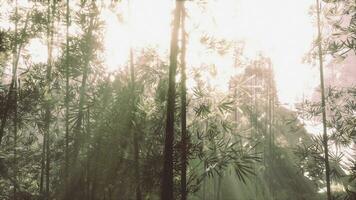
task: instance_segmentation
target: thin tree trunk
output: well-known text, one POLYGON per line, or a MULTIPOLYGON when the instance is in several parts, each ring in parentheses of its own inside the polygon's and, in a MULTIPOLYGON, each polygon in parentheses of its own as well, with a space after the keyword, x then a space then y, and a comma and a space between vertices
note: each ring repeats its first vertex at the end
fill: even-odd
POLYGON ((328 200, 332 199, 331 195, 330 180, 330 168, 329 163, 328 144, 328 140, 326 122, 326 118, 325 97, 324 79, 323 70, 323 61, 322 44, 321 46, 322 38, 321 30, 320 17, 320 6, 319 0, 316 0, 317 8, 317 17, 318 37, 317 41, 318 45, 318 51, 320 70, 320 79, 321 99, 322 114, 323 130, 323 136, 324 156, 325 172, 326 178, 327 198, 328 200))
MULTIPOLYGON (((257 101, 256 95, 257 97, 256 90, 257 82, 257 78, 256 65, 254 65, 254 70, 253 89, 253 104, 250 105, 252 106, 251 110, 253 114, 252 115, 252 123, 253 137, 258 137, 259 131, 258 126, 257 115, 258 109, 257 111, 258 106, 257 101)), ((258 196, 258 189, 257 185, 258 183, 257 176, 254 177, 255 195, 256 200, 258 196)), ((254 163, 254 173, 257 174, 257 163, 254 163)), ((254 149, 254 153, 257 154, 257 149, 258 145, 256 145, 256 147, 254 149)))
POLYGON ((135 114, 136 100, 135 76, 134 61, 133 50, 134 49, 130 48, 130 64, 131 84, 131 90, 132 94, 131 99, 131 129, 133 137, 134 154, 135 168, 135 178, 136 184, 135 188, 136 200, 141 200, 142 198, 140 183, 140 168, 139 161, 140 163, 139 151, 139 147, 138 134, 134 127, 133 122, 135 119, 134 112, 135 114))
MULTIPOLYGON (((78 160, 79 153, 83 142, 83 127, 82 127, 84 115, 84 108, 86 101, 85 95, 88 76, 89 74, 89 67, 90 61, 92 54, 92 44, 91 39, 92 41, 93 21, 93 13, 90 13, 89 19, 88 38, 89 47, 85 53, 85 61, 82 78, 81 83, 79 98, 78 112, 77 117, 77 121, 73 133, 75 134, 74 137, 73 152, 71 160, 72 169, 70 174, 70 186, 67 187, 68 191, 65 192, 64 199, 69 199, 69 198, 73 199, 82 198, 76 194, 78 194, 81 187, 80 183, 82 174, 79 169, 78 160)), ((94 0, 91 0, 91 9, 95 9, 96 5, 94 0)))
POLYGON ((14 200, 18 199, 17 198, 16 193, 17 193, 17 189, 16 185, 17 181, 17 172, 18 174, 17 167, 17 142, 18 138, 17 127, 17 122, 18 118, 17 111, 17 107, 18 93, 17 88, 18 90, 17 81, 17 74, 15 74, 15 80, 14 97, 14 112, 13 123, 14 133, 13 131, 14 139, 14 144, 13 149, 14 159, 13 168, 14 172, 14 176, 13 178, 15 183, 14 184, 14 200))
MULTIPOLYGON (((0 146, 2 141, 5 131, 6 124, 11 105, 13 99, 12 98, 14 92, 17 76, 14 76, 18 74, 17 73, 19 59, 21 52, 23 44, 21 41, 17 47, 18 33, 18 8, 17 1, 15 1, 15 28, 14 39, 15 43, 13 47, 13 61, 12 72, 13 72, 9 89, 7 96, 5 107, 3 114, 1 117, 0 134, 0 146)), ((24 35, 25 31, 27 30, 29 18, 29 12, 27 12, 26 17, 25 25, 21 32, 21 35, 24 35)))
POLYGON ((173 200, 173 153, 174 131, 174 121, 175 105, 175 101, 176 85, 175 80, 177 64, 178 44, 178 33, 180 21, 181 12, 183 1, 176 1, 176 7, 174 17, 173 27, 170 48, 170 58, 169 77, 169 81, 167 99, 167 114, 165 134, 165 143, 163 155, 164 157, 163 169, 161 187, 161 200, 173 200))
MULTIPOLYGON (((205 200, 206 200, 207 186, 207 180, 208 176, 205 175, 203 178, 203 190, 202 199, 205 200)), ((209 132, 208 131, 209 124, 208 119, 205 119, 205 133, 209 132)), ((204 160, 203 165, 204 169, 203 167, 204 172, 205 174, 208 166, 207 165, 207 164, 206 160, 204 160)), ((203 151, 205 151, 205 137, 207 135, 203 135, 205 136, 202 138, 202 141, 203 151)))
MULTIPOLYGON (((89 70, 89 66, 92 53, 92 46, 93 45, 89 44, 88 50, 86 53, 85 57, 85 62, 83 72, 81 83, 79 98, 77 121, 76 125, 74 129, 75 136, 74 145, 73 160, 75 161, 77 158, 80 148, 82 136, 82 126, 84 114, 84 107, 86 99, 85 96, 87 82, 89 70)), ((88 42, 91 43, 92 38, 93 20, 93 15, 91 12, 90 17, 89 28, 87 33, 88 35, 88 42)), ((95 6, 95 1, 92 1, 92 10, 95 6)))
POLYGON ((273 173, 273 168, 272 162, 273 164, 272 158, 273 160, 272 151, 272 108, 272 101, 273 97, 272 90, 272 71, 271 66, 269 63, 268 69, 269 75, 268 73, 267 80, 267 88, 268 110, 268 130, 269 136, 268 134, 269 140, 268 150, 269 154, 267 158, 269 159, 268 160, 269 173, 270 177, 268 181, 269 181, 269 191, 273 200, 272 181, 273 181, 271 176, 273 173))
POLYGON ((222 176, 218 176, 218 180, 217 195, 216 200, 220 200, 221 192, 221 184, 223 177, 222 176))
MULTIPOLYGON (((136 183, 135 190, 136 200, 140 200, 142 199, 141 188, 141 184, 140 186, 141 181, 140 168, 140 163, 139 144, 138 133, 134 126, 133 121, 135 121, 135 113, 134 115, 136 108, 136 94, 135 89, 136 91, 135 75, 135 71, 134 56, 133 51, 132 44, 130 44, 130 65, 131 85, 131 114, 130 118, 131 120, 130 125, 131 123, 131 130, 133 138, 134 155, 135 169, 135 178, 136 183)), ((129 17, 131 17, 131 12, 130 3, 128 6, 129 13, 129 17)))
POLYGON ((44 144, 46 149, 45 152, 46 157, 45 172, 46 180, 45 189, 45 193, 44 198, 47 200, 49 199, 50 181, 50 126, 52 114, 51 115, 51 110, 50 99, 46 99, 51 97, 51 92, 52 70, 52 62, 53 36, 54 20, 55 4, 54 0, 51 4, 51 0, 48 0, 48 4, 47 33, 47 40, 48 56, 46 74, 46 80, 47 92, 46 90, 47 95, 45 97, 45 124, 44 126, 45 142, 44 144))
MULTIPOLYGON (((11 85, 10 87, 8 100, 9 99, 11 99, 12 94, 14 97, 14 113, 13 124, 14 128, 13 133, 14 137, 13 152, 14 156, 13 165, 14 173, 13 177, 15 184, 17 181, 17 171, 16 167, 17 163, 17 158, 16 160, 17 153, 16 149, 17 145, 17 60, 18 62, 17 53, 17 44, 16 46, 17 38, 17 27, 18 23, 17 19, 18 15, 18 5, 17 0, 16 0, 15 5, 16 6, 15 11, 15 44, 13 50, 13 66, 12 73, 13 71, 11 85)), ((13 198, 15 200, 17 199, 16 194, 17 190, 14 183, 13 198)), ((6 117, 5 119, 4 123, 6 121, 6 117)))
MULTIPOLYGON (((90 196, 90 200, 96 200, 96 196, 97 180, 97 169, 96 165, 94 165, 93 168, 92 172, 93 174, 93 178, 91 187, 90 196)), ((96 163, 96 162, 98 155, 98 153, 97 150, 94 154, 94 163, 96 163)))
POLYGON ((188 148, 187 150, 188 139, 186 123, 187 119, 186 114, 186 66, 185 58, 186 54, 186 43, 185 20, 185 16, 186 16, 184 4, 182 5, 181 24, 181 78, 181 141, 181 149, 182 147, 181 154, 181 200, 187 200, 188 193, 187 186, 187 169, 188 161, 187 154, 188 148))
POLYGON ((140 161, 139 152, 139 147, 137 131, 134 130, 134 153, 135 167, 136 185, 136 200, 141 200, 142 198, 140 182, 141 182, 140 170, 139 159, 140 161))
POLYGON ((45 117, 46 121, 45 128, 45 135, 46 133, 45 141, 46 139, 45 146, 46 150, 45 151, 46 158, 45 171, 46 182, 45 187, 45 199, 48 200, 49 198, 50 177, 50 133, 49 135, 50 127, 51 113, 50 109, 50 105, 46 105, 46 110, 45 117))
POLYGON ((46 146, 46 142, 45 133, 43 133, 42 148, 41 165, 40 180, 39 191, 39 195, 40 193, 42 199, 43 196, 43 191, 44 179, 45 163, 45 158, 46 146))
POLYGON ((67 0, 66 3, 66 62, 65 75, 66 79, 65 92, 65 161, 64 184, 65 194, 68 189, 68 184, 69 156, 69 97, 69 47, 69 13, 70 9, 69 0, 67 0))
MULTIPOLYGON (((272 130, 271 134, 272 140, 272 146, 271 153, 272 157, 271 159, 272 165, 271 163, 272 168, 274 168, 275 152, 275 143, 274 132, 275 114, 275 97, 276 97, 274 84, 272 84, 272 113, 271 118, 272 116, 271 122, 272 130)), ((274 185, 272 185, 272 198, 275 199, 275 192, 274 185)), ((274 183, 274 180, 272 180, 273 182, 271 183, 274 183)), ((270 77, 273 78, 273 77, 274 76, 270 77)))

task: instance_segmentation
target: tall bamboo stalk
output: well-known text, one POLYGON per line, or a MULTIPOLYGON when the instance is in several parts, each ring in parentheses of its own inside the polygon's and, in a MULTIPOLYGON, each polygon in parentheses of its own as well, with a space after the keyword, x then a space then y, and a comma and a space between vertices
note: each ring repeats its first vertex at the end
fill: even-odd
POLYGON ((55 3, 54 1, 48 0, 47 19, 47 44, 48 56, 47 60, 46 79, 45 103, 45 114, 44 137, 44 141, 45 151, 43 152, 45 155, 45 186, 44 199, 49 200, 50 182, 50 126, 52 114, 51 113, 51 107, 50 103, 52 75, 52 55, 53 47, 54 23, 55 3))
POLYGON ((317 37, 318 51, 319 62, 320 72, 320 79, 321 99, 322 114, 323 132, 323 137, 324 155, 325 173, 326 179, 327 199, 327 200, 331 200, 332 199, 331 195, 330 180, 330 171, 328 147, 328 140, 326 122, 326 117, 325 96, 324 78, 323 71, 323 61, 322 44, 321 46, 322 38, 321 28, 320 17, 320 9, 321 5, 318 0, 316 0, 317 14, 317 19, 318 39, 317 37))
POLYGON ((69 14, 70 9, 69 0, 67 0, 66 3, 66 58, 65 65, 66 63, 65 74, 66 83, 65 86, 65 176, 65 180, 64 184, 65 194, 68 189, 68 178, 69 172, 68 174, 69 166, 69 97, 69 74, 70 76, 69 69, 69 18, 70 12, 69 14))
POLYGON ((187 119, 186 112, 186 103, 187 105, 186 98, 186 64, 185 60, 186 52, 186 43, 185 20, 186 13, 185 9, 184 4, 182 5, 181 22, 181 59, 180 57, 181 65, 181 119, 181 154, 181 186, 180 190, 181 194, 181 200, 187 200, 188 193, 187 188, 187 169, 188 161, 187 154, 188 148, 187 150, 188 139, 186 123, 187 119))
POLYGON ((76 120, 77 120, 73 130, 74 137, 73 146, 73 152, 71 156, 70 163, 72 168, 69 177, 68 175, 68 179, 67 191, 65 191, 64 199, 76 199, 81 198, 79 190, 81 191, 82 187, 82 182, 83 174, 78 163, 79 161, 78 157, 83 143, 84 137, 84 130, 83 125, 84 115, 86 100, 86 93, 90 68, 90 63, 93 52, 93 44, 92 42, 93 38, 94 20, 95 14, 96 4, 95 0, 92 0, 90 6, 89 21, 89 25, 88 29, 85 34, 87 34, 87 40, 88 46, 86 50, 85 48, 84 55, 85 56, 84 61, 83 70, 79 94, 79 98, 78 111, 76 120))
POLYGON ((166 122, 165 133, 164 158, 162 178, 161 187, 161 200, 173 200, 173 153, 174 131, 174 122, 175 106, 176 84, 175 80, 177 64, 178 46, 178 32, 180 23, 181 13, 183 2, 177 0, 175 9, 170 49, 169 81, 167 99, 167 115, 166 122))
POLYGON ((14 158, 13 163, 14 173, 13 177, 14 181, 14 185, 13 196, 14 200, 18 199, 17 198, 16 193, 17 193, 17 189, 15 185, 17 181, 17 150, 16 152, 17 144, 17 60, 18 62, 17 53, 17 39, 18 14, 18 4, 17 0, 15 2, 15 43, 13 49, 13 60, 12 79, 8 98, 10 99, 13 94, 14 98, 14 109, 13 128, 14 128, 13 133, 14 137, 13 150, 14 158))
MULTIPOLYGON (((130 50, 129 54, 130 58, 129 60, 130 66, 131 90, 131 106, 130 127, 133 138, 134 162, 135 160, 135 190, 136 200, 141 200, 142 198, 141 190, 141 186, 140 163, 140 150, 139 143, 138 132, 135 128, 133 122, 135 121, 136 101, 136 90, 135 71, 134 54, 133 50, 132 41, 130 37, 130 50)), ((129 18, 131 18, 131 13, 130 0, 128 3, 129 18)), ((131 27, 131 20, 129 23, 130 29, 131 27)))

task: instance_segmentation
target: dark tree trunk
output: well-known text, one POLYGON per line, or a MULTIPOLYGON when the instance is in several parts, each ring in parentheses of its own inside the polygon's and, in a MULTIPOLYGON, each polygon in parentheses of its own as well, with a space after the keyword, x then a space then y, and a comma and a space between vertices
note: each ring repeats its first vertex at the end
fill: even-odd
POLYGON ((134 126, 133 121, 135 121, 135 113, 134 115, 136 108, 136 94, 135 89, 136 91, 135 82, 135 72, 134 61, 133 50, 134 49, 130 48, 130 64, 131 84, 131 130, 133 138, 134 155, 135 167, 135 179, 136 184, 135 189, 136 200, 141 200, 142 198, 140 182, 140 166, 139 162, 140 162, 139 148, 138 133, 134 126))
MULTIPOLYGON (((64 199, 80 199, 82 198, 79 193, 81 193, 82 185, 83 174, 80 170, 79 161, 78 157, 80 152, 84 138, 83 124, 84 114, 84 107, 86 103, 86 97, 85 92, 86 94, 87 81, 89 74, 89 66, 91 58, 93 52, 92 41, 93 22, 94 14, 90 12, 89 21, 89 27, 87 32, 88 36, 88 48, 85 53, 85 62, 82 76, 81 85, 79 93, 79 101, 77 117, 73 132, 74 136, 73 152, 72 154, 70 163, 72 168, 70 174, 67 187, 68 191, 65 192, 64 199)), ((91 9, 97 8, 94 0, 91 3, 91 9)))
MULTIPOLYGON (((85 96, 87 82, 89 70, 89 65, 92 52, 92 46, 88 44, 89 48, 85 56, 86 56, 85 61, 82 77, 80 90, 79 99, 78 112, 77 117, 77 121, 74 130, 75 137, 74 144, 73 160, 75 161, 77 158, 80 149, 82 137, 83 137, 82 132, 83 132, 82 127, 84 115, 84 107, 86 99, 85 96)), ((90 23, 88 33, 88 40, 90 44, 92 37, 92 32, 93 20, 91 16, 90 18, 90 23)))
POLYGON ((186 103, 187 105, 186 98, 186 64, 185 60, 186 50, 186 43, 185 20, 185 14, 186 16, 184 4, 182 5, 181 22, 181 76, 181 141, 181 177, 181 200, 187 200, 188 191, 187 188, 187 169, 188 161, 187 154, 188 148, 187 150, 188 139, 186 123, 187 120, 186 115, 186 103))
POLYGON ((173 153, 174 131, 174 121, 175 105, 175 101, 176 85, 175 80, 177 64, 178 44, 178 33, 180 21, 181 12, 183 1, 176 1, 176 7, 174 15, 174 19, 172 32, 170 48, 170 56, 169 77, 169 81, 167 99, 167 115, 165 133, 164 157, 163 169, 161 187, 161 200, 173 200, 173 153))
MULTIPOLYGON (((142 198, 141 189, 141 185, 140 164, 140 155, 139 150, 140 152, 138 133, 133 123, 135 121, 136 103, 137 99, 136 94, 136 88, 135 71, 134 56, 132 44, 130 44, 130 56, 129 60, 130 60, 131 92, 131 112, 130 121, 131 119, 130 125, 133 141, 135 169, 135 190, 136 200, 141 200, 142 198)), ((128 6, 129 16, 131 19, 131 13, 130 0, 128 6)))
MULTIPOLYGON (((16 91, 15 85, 17 80, 17 74, 19 58, 22 50, 23 42, 18 43, 18 13, 18 8, 17 1, 15 1, 15 22, 14 45, 12 48, 13 57, 12 76, 10 85, 5 105, 5 108, 1 117, 0 134, 0 146, 5 132, 6 123, 8 118, 10 108, 14 107, 11 104, 13 101, 14 94, 16 91)), ((26 17, 25 25, 21 32, 22 37, 27 29, 29 18, 29 12, 27 12, 26 17)))

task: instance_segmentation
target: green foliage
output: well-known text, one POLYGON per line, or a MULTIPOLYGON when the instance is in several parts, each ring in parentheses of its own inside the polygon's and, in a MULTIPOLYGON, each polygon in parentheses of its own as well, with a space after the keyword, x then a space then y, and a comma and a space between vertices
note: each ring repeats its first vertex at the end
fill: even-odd
MULTIPOLYGON (((355 143, 354 139, 355 135, 355 125, 356 123, 354 115, 356 107, 355 106, 356 95, 354 86, 347 88, 328 88, 326 95, 326 105, 328 113, 327 122, 327 127, 329 131, 328 138, 328 147, 330 150, 329 156, 330 168, 330 173, 332 180, 336 183, 341 183, 344 187, 346 192, 354 183, 354 176, 351 163, 355 162, 354 155, 354 151, 352 148, 355 143)), ((307 177, 311 178, 317 182, 324 179, 324 167, 323 144, 321 136, 315 136, 309 141, 298 146, 296 153, 300 159, 298 164, 303 172, 307 177)), ((300 108, 300 116, 308 120, 320 120, 320 113, 321 107, 319 102, 311 102, 307 101, 298 107, 300 108)), ((350 191, 344 194, 339 195, 349 197, 354 193, 350 191)))

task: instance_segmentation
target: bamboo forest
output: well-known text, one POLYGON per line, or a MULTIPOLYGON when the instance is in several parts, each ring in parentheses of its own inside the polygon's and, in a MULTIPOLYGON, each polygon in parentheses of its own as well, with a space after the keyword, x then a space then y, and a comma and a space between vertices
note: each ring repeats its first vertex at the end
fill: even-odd
POLYGON ((356 0, 111 0, 0 0, 0 200, 356 200, 356 0))

